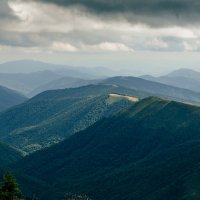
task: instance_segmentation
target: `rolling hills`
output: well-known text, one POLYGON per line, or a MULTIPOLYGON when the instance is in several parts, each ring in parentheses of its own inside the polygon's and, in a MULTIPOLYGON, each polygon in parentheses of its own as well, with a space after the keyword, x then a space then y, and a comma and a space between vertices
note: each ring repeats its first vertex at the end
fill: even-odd
POLYGON ((0 140, 14 147, 24 151, 26 153, 30 153, 53 144, 59 142, 75 133, 88 127, 103 117, 108 116, 117 112, 121 109, 133 103, 133 99, 120 96, 119 94, 137 97, 143 97, 148 94, 112 85, 90 85, 78 88, 61 90, 49 91, 42 93, 26 102, 5 112, 0 115, 0 140), (119 95, 112 96, 113 92, 119 95))
MULTIPOLYGON (((105 199, 110 200, 118 199, 123 200, 131 199, 146 200, 193 200, 199 198, 200 176, 199 168, 200 156, 200 107, 191 106, 176 102, 163 100, 155 97, 151 97, 142 100, 135 104, 130 106, 114 116, 103 119, 93 125, 85 130, 56 145, 33 154, 25 158, 14 167, 17 174, 21 173, 34 178, 34 179, 48 183, 49 188, 40 192, 40 199, 60 199, 67 192, 81 193, 86 194, 95 200, 105 199)), ((24 188, 29 188, 25 181, 23 184, 24 188)))
POLYGON ((27 98, 19 93, 15 91, 2 86, 0 86, 0 112, 9 108, 16 105, 21 103, 27 100, 27 98))

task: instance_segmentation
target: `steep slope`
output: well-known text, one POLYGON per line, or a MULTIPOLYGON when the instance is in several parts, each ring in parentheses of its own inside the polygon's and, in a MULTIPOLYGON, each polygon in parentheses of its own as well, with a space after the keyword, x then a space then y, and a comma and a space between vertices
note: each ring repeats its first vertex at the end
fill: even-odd
POLYGON ((1 143, 0 144, 0 168, 4 168, 5 167, 9 164, 13 163, 21 159, 22 159, 22 154, 9 146, 5 144, 1 143))
POLYGON ((54 146, 31 155, 27 157, 17 164, 18 173, 24 173, 28 175, 52 185, 52 189, 40 193, 40 199, 60 199, 65 192, 78 192, 87 194, 95 200, 105 199, 110 200, 118 199, 123 200, 131 199, 146 200, 190 200, 199 199, 200 195, 199 189, 200 185, 199 179, 200 175, 199 169, 200 155, 200 107, 196 107, 174 102, 166 101, 156 98, 147 98, 126 109, 117 115, 102 120, 85 130, 54 146))
POLYGON ((103 81, 103 83, 120 85, 121 86, 133 89, 150 93, 154 96, 165 97, 170 99, 173 100, 186 102, 195 103, 199 105, 200 101, 200 93, 199 93, 189 90, 176 87, 163 84, 156 82, 145 80, 140 78, 132 77, 112 77, 114 78, 110 78, 103 81))
POLYGON ((9 108, 15 105, 19 104, 23 102, 28 99, 26 97, 20 94, 13 90, 11 90, 5 87, 1 86, 0 87, 0 112, 9 108))
POLYGON ((106 85, 92 85, 78 88, 62 90, 58 90, 45 92, 31 99, 25 103, 7 111, 1 114, 0 115, 0 124, 1 128, 0 133, 0 138, 3 142, 7 143, 28 153, 48 146, 58 142, 91 125, 103 117, 110 115, 133 103, 133 101, 127 98, 111 97, 107 94, 114 93, 136 96, 137 97, 141 97, 145 94, 136 91, 116 86, 106 85))
POLYGON ((141 78, 148 80, 165 84, 181 88, 192 90, 198 92, 200 92, 200 74, 199 72, 187 69, 182 69, 171 72, 171 73, 164 76, 157 77, 149 76, 141 76, 141 78))
POLYGON ((68 77, 63 77, 61 78, 53 81, 40 86, 29 93, 28 96, 32 97, 42 92, 49 90, 55 90, 59 89, 74 88, 84 86, 92 84, 95 84, 101 81, 99 80, 86 80, 78 78, 68 77))

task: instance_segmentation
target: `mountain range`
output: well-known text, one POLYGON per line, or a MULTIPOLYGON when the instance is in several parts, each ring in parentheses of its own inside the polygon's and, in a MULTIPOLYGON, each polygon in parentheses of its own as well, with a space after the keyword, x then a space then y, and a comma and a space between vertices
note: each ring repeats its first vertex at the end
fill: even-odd
MULTIPOLYGON (((98 75, 100 69, 93 69, 91 70, 87 68, 83 70, 82 68, 51 64, 38 61, 26 60, 19 60, 21 61, 16 61, 0 64, 0 85, 4 86, 9 88, 20 92, 27 96, 32 97, 32 93, 36 94, 38 89, 40 93, 41 92, 45 91, 46 87, 49 89, 61 89, 64 87, 62 78, 68 79, 65 87, 75 86, 75 79, 77 79, 77 85, 80 80, 79 86, 85 85, 86 80, 97 79, 102 76, 98 75), (51 82, 58 81, 54 83, 59 85, 57 86, 59 87, 53 86, 54 88, 48 87, 45 85, 49 84, 52 86, 51 82), (44 85, 44 90, 39 89, 44 85), (62 83, 58 84, 60 78, 62 83)), ((107 73, 106 72, 106 69, 100 71, 107 73)))
POLYGON ((117 71, 110 70, 106 68, 101 68, 73 67, 61 65, 57 65, 35 61, 27 60, 22 61, 17 61, 5 63, 0 65, 0 83, 1 85, 20 92, 29 97, 32 97, 44 91, 49 90, 71 88, 78 87, 91 84, 106 83, 111 84, 120 84, 125 87, 133 88, 141 91, 148 92, 154 95, 171 99, 198 104, 200 101, 199 95, 200 91, 199 89, 200 83, 200 74, 199 72, 187 69, 182 69, 171 72, 171 73, 161 77, 143 76, 139 78, 135 77, 120 76, 116 77, 116 75, 120 73, 117 71), (28 73, 19 73, 23 71, 28 73), (14 72, 19 72, 17 73, 12 73, 14 72), (32 70, 30 73, 30 69, 32 70))
MULTIPOLYGON (((119 77, 114 77, 108 78, 101 80, 96 79, 92 80, 86 80, 77 78, 67 77, 63 77, 59 79, 52 81, 40 86, 32 91, 27 95, 31 97, 40 93, 47 90, 70 88, 78 87, 91 84, 100 84, 98 83, 107 84, 111 84, 120 85, 124 87, 135 89, 135 90, 147 92, 153 95, 159 96, 162 97, 167 97, 171 99, 182 101, 194 102, 198 103, 200 102, 200 98, 199 93, 188 89, 181 88, 181 85, 176 86, 172 84, 173 82, 172 80, 171 85, 166 83, 159 83, 159 81, 147 80, 146 76, 143 77, 145 78, 131 77, 121 76, 119 77)), ((186 79, 182 77, 178 80, 183 79, 183 83, 186 79)), ((176 77, 172 79, 176 80, 176 77)), ((192 79, 194 84, 195 81, 192 79)), ((195 86, 198 87, 198 85, 195 86)))
POLYGON ((124 76, 115 76, 113 72, 103 68, 85 69, 68 67, 61 69, 59 65, 50 65, 46 63, 27 61, 20 61, 14 64, 17 70, 26 68, 30 64, 30 70, 37 66, 43 71, 35 71, 19 74, 7 73, 13 66, 13 62, 0 66, 0 93, 0 175, 9 169, 13 172, 19 182, 24 195, 29 199, 35 196, 39 200, 62 200, 65 194, 71 193, 78 197, 86 195, 93 200, 134 200, 195 200, 200 199, 200 172, 199 168, 200 158, 200 90, 198 90, 200 73, 186 69, 176 70, 164 76, 158 77, 144 76, 140 77, 124 76), (32 98, 27 99, 20 92, 32 98), (107 73, 108 77, 103 74, 107 73))

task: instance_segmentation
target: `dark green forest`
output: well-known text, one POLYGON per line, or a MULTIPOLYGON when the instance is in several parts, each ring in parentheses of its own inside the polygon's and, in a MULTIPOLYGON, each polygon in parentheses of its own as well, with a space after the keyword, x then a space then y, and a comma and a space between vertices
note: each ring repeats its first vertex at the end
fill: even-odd
POLYGON ((111 101, 112 97, 108 97, 110 93, 117 93, 127 95, 132 95, 138 97, 143 97, 146 93, 139 92, 121 87, 109 85, 92 85, 79 88, 62 90, 48 91, 41 94, 29 100, 22 104, 12 108, 0 114, 0 140, 10 145, 26 154, 48 147, 63 140, 77 132, 78 132, 90 126, 100 119, 115 113, 133 103, 125 98, 118 99, 111 101))
POLYGON ((81 88, 45 92, 16 107, 10 109, 0 114, 1 132, 1 138, 5 143, 0 145, 1 157, 0 174, 4 177, 1 183, 5 182, 5 170, 11 171, 15 186, 22 196, 18 197, 23 199, 54 200, 72 199, 77 200, 84 199, 105 200, 113 200, 117 199, 124 200, 130 199, 149 200, 195 200, 200 198, 200 175, 199 171, 200 153, 200 126, 200 107, 154 97, 145 97, 144 93, 119 87, 107 85, 87 86, 81 88), (42 148, 26 151, 24 144, 31 143, 37 141, 37 144, 45 144, 42 148), (62 140, 46 145, 51 135, 56 136, 63 136, 62 140), (138 96, 138 101, 131 101, 131 94, 134 100, 138 96), (10 118, 10 124, 6 124, 10 118))

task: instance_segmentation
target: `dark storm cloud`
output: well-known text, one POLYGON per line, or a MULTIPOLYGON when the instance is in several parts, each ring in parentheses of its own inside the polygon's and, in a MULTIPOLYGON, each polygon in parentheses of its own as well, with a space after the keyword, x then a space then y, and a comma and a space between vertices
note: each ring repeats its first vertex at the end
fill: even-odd
POLYGON ((119 14, 124 15, 124 17, 130 21, 135 22, 140 22, 145 23, 156 26, 176 24, 182 25, 187 24, 185 25, 190 25, 190 23, 195 24, 199 24, 200 10, 200 0, 35 0, 40 1, 47 3, 53 3, 62 6, 83 6, 87 8, 91 12, 98 15, 102 15, 111 16, 114 14, 119 14))
POLYGON ((182 0, 147 0, 149 1, 143 0, 42 0, 40 1, 54 3, 60 5, 68 6, 75 5, 82 5, 99 13, 106 12, 128 12, 126 11, 135 12, 153 13, 156 14, 154 12, 176 11, 180 11, 186 9, 188 6, 188 1, 182 0))

